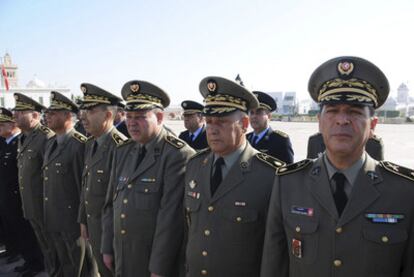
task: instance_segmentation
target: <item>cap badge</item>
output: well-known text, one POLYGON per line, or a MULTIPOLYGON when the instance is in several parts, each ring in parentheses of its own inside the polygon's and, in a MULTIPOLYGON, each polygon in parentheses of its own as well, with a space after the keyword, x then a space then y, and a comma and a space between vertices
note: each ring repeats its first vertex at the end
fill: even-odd
POLYGON ((81 89, 83 93, 87 93, 87 89, 86 86, 82 85, 81 88, 81 89))
POLYGON ((216 92, 217 88, 217 85, 215 81, 211 80, 207 83, 207 87, 208 91, 212 92, 216 92))
POLYGON ((338 65, 338 70, 341 75, 348 75, 353 72, 354 67, 353 63, 349 62, 340 62, 338 65))
POLYGON ((181 105, 185 108, 187 107, 187 103, 185 102, 181 105))
POLYGON ((132 84, 130 87, 130 90, 135 93, 139 91, 140 87, 138 83, 134 83, 136 84, 132 84))

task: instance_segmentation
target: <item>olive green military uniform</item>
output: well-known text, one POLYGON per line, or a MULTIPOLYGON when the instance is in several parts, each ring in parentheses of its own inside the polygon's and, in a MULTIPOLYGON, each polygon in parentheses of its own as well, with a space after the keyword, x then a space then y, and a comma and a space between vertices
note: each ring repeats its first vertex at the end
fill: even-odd
POLYGON ((259 276, 260 266, 268 204, 271 194, 276 167, 282 164, 269 155, 259 152, 246 143, 243 151, 222 182, 212 197, 210 191, 210 176, 214 155, 210 150, 206 150, 191 159, 187 167, 185 182, 185 206, 187 213, 188 229, 188 241, 186 254, 187 276, 215 276, 219 277, 246 276, 252 277, 259 276))
MULTIPOLYGON (((84 168, 82 176, 82 189, 79 213, 78 222, 87 226, 88 229, 89 239, 98 268, 101 277, 109 277, 113 275, 103 262, 101 251, 102 221, 102 211, 104 204, 109 182, 110 172, 113 167, 112 162, 114 149, 119 145, 127 141, 126 137, 113 126, 109 131, 98 138, 89 137, 85 149, 84 168)), ((117 106, 122 100, 122 99, 92 84, 84 83, 80 87, 84 95, 80 107, 82 109, 90 109, 100 105, 117 106)))
POLYGON ((105 208, 103 246, 103 253, 115 253, 116 276, 150 276, 150 271, 165 276, 171 276, 178 265, 177 257, 182 245, 184 225, 184 216, 182 203, 184 188, 184 175, 186 163, 191 155, 195 153, 187 144, 169 133, 162 128, 159 135, 146 145, 147 151, 143 160, 136 169, 136 163, 140 147, 138 143, 131 142, 126 145, 118 147, 113 163, 115 166, 111 175, 111 189, 108 193, 108 200, 105 208))
MULTIPOLYGON (((39 123, 31 130, 29 134, 22 134, 19 139, 17 160, 18 166, 19 186, 22 202, 23 213, 25 218, 30 221, 37 237, 39 244, 44 256, 45 264, 47 270, 52 277, 56 274, 57 264, 57 254, 50 236, 46 230, 43 214, 43 179, 41 167, 43 166, 44 153, 47 141, 54 136, 54 132, 39 123)), ((16 106, 13 111, 35 111, 40 112, 44 107, 30 98, 20 93, 15 93, 16 106)))
POLYGON ((412 231, 414 226, 414 207, 412 203, 414 196, 414 172, 387 162, 378 162, 368 156, 358 175, 346 207, 340 219, 331 192, 327 170, 322 157, 313 161, 305 160, 279 170, 270 204, 263 258, 262 277, 279 276, 352 276, 360 277, 371 276, 413 276, 414 240, 412 231))
MULTIPOLYGON (((307 159, 311 159, 319 157, 325 150, 325 145, 321 133, 317 133, 309 137, 308 141, 307 152, 307 159)), ((372 136, 374 137, 368 139, 365 147, 368 154, 372 157, 377 160, 384 160, 384 154, 383 147, 384 149, 382 138, 376 135, 372 136)))
POLYGON ((83 168, 84 154, 84 148, 86 140, 84 136, 72 129, 69 133, 60 138, 56 136, 49 141, 47 147, 43 166, 44 186, 44 219, 47 230, 51 235, 58 254, 60 270, 62 276, 77 276, 81 257, 81 250, 77 244, 80 233, 79 224, 77 223, 78 209, 80 200, 81 184, 81 177, 83 168))
POLYGON ((121 144, 128 139, 114 127, 108 133, 99 138, 99 142, 95 154, 92 156, 93 145, 97 139, 89 139, 86 144, 85 157, 85 165, 82 177, 83 181, 80 208, 78 221, 83 224, 87 225, 89 234, 89 238, 93 251, 101 276, 113 276, 103 263, 101 252, 102 219, 102 212, 108 187, 110 174, 112 167, 113 153, 116 146, 121 144))
MULTIPOLYGON (((113 162, 114 166, 111 175, 110 186, 104 211, 104 231, 102 249, 104 254, 114 254, 115 260, 115 276, 120 277, 149 276, 153 273, 163 276, 173 277, 177 275, 183 262, 180 256, 183 244, 185 223, 183 206, 184 176, 186 163, 195 152, 191 147, 161 126, 157 125, 160 130, 158 134, 150 133, 151 138, 142 145, 137 141, 132 141, 117 148, 113 162)), ((169 105, 169 97, 163 90, 146 81, 135 80, 126 83, 122 89, 122 95, 126 102, 125 111, 129 112, 158 109, 163 109, 169 105)))

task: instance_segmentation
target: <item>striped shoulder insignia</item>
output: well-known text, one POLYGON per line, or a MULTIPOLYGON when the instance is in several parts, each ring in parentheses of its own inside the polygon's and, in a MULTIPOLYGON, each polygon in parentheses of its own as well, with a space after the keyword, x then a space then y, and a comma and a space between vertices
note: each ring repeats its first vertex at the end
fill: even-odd
POLYGON ((178 149, 180 149, 186 145, 186 143, 180 139, 172 135, 166 135, 165 138, 166 141, 170 144, 178 149))
POLYGON ((255 155, 259 160, 271 166, 276 169, 277 169, 286 165, 284 162, 274 157, 264 153, 260 152, 255 155))
POLYGON ((128 141, 128 138, 121 134, 119 134, 116 132, 112 132, 112 137, 115 142, 117 146, 121 145, 127 141, 128 141))
POLYGON ((314 161, 310 159, 306 159, 296 163, 290 164, 283 167, 277 169, 276 174, 280 176, 282 175, 286 175, 294 172, 299 171, 306 168, 308 165, 312 164, 312 161, 314 161))
POLYGON ((117 148, 130 144, 132 142, 133 142, 135 141, 129 138, 126 139, 126 140, 119 144, 117 144, 117 148))
POLYGON ((288 134, 285 133, 279 130, 273 130, 273 132, 283 137, 288 138, 289 138, 288 134))
POLYGON ((208 147, 197 151, 196 152, 196 153, 191 156, 190 159, 192 159, 199 156, 203 154, 205 154, 209 153, 211 149, 208 147))
POLYGON ((73 132, 72 135, 72 137, 76 139, 77 140, 82 143, 86 143, 88 139, 85 136, 78 132, 73 132))
POLYGON ((49 128, 43 125, 40 125, 39 128, 40 131, 49 137, 53 136, 54 134, 54 132, 49 128))
POLYGON ((411 169, 386 161, 380 161, 380 166, 390 172, 403 177, 412 181, 414 181, 414 171, 411 169))

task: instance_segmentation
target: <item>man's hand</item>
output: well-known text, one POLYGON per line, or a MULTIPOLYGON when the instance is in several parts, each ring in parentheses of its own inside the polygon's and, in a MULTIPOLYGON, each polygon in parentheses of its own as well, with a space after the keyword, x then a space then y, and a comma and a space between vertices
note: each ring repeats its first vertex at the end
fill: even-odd
POLYGON ((80 224, 80 234, 83 239, 87 240, 89 239, 87 227, 85 224, 80 224))
POLYGON ((111 271, 113 271, 114 260, 113 255, 107 254, 103 254, 103 261, 106 267, 111 271))

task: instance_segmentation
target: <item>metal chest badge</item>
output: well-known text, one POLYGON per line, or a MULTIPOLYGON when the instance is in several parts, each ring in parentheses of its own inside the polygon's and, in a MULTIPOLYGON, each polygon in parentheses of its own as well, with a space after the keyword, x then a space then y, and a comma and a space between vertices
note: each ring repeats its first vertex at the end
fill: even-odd
POLYGON ((193 180, 192 179, 189 183, 190 188, 193 189, 196 187, 197 183, 193 180))
POLYGON ((302 258, 302 241, 294 238, 292 240, 292 255, 298 258, 302 258))

